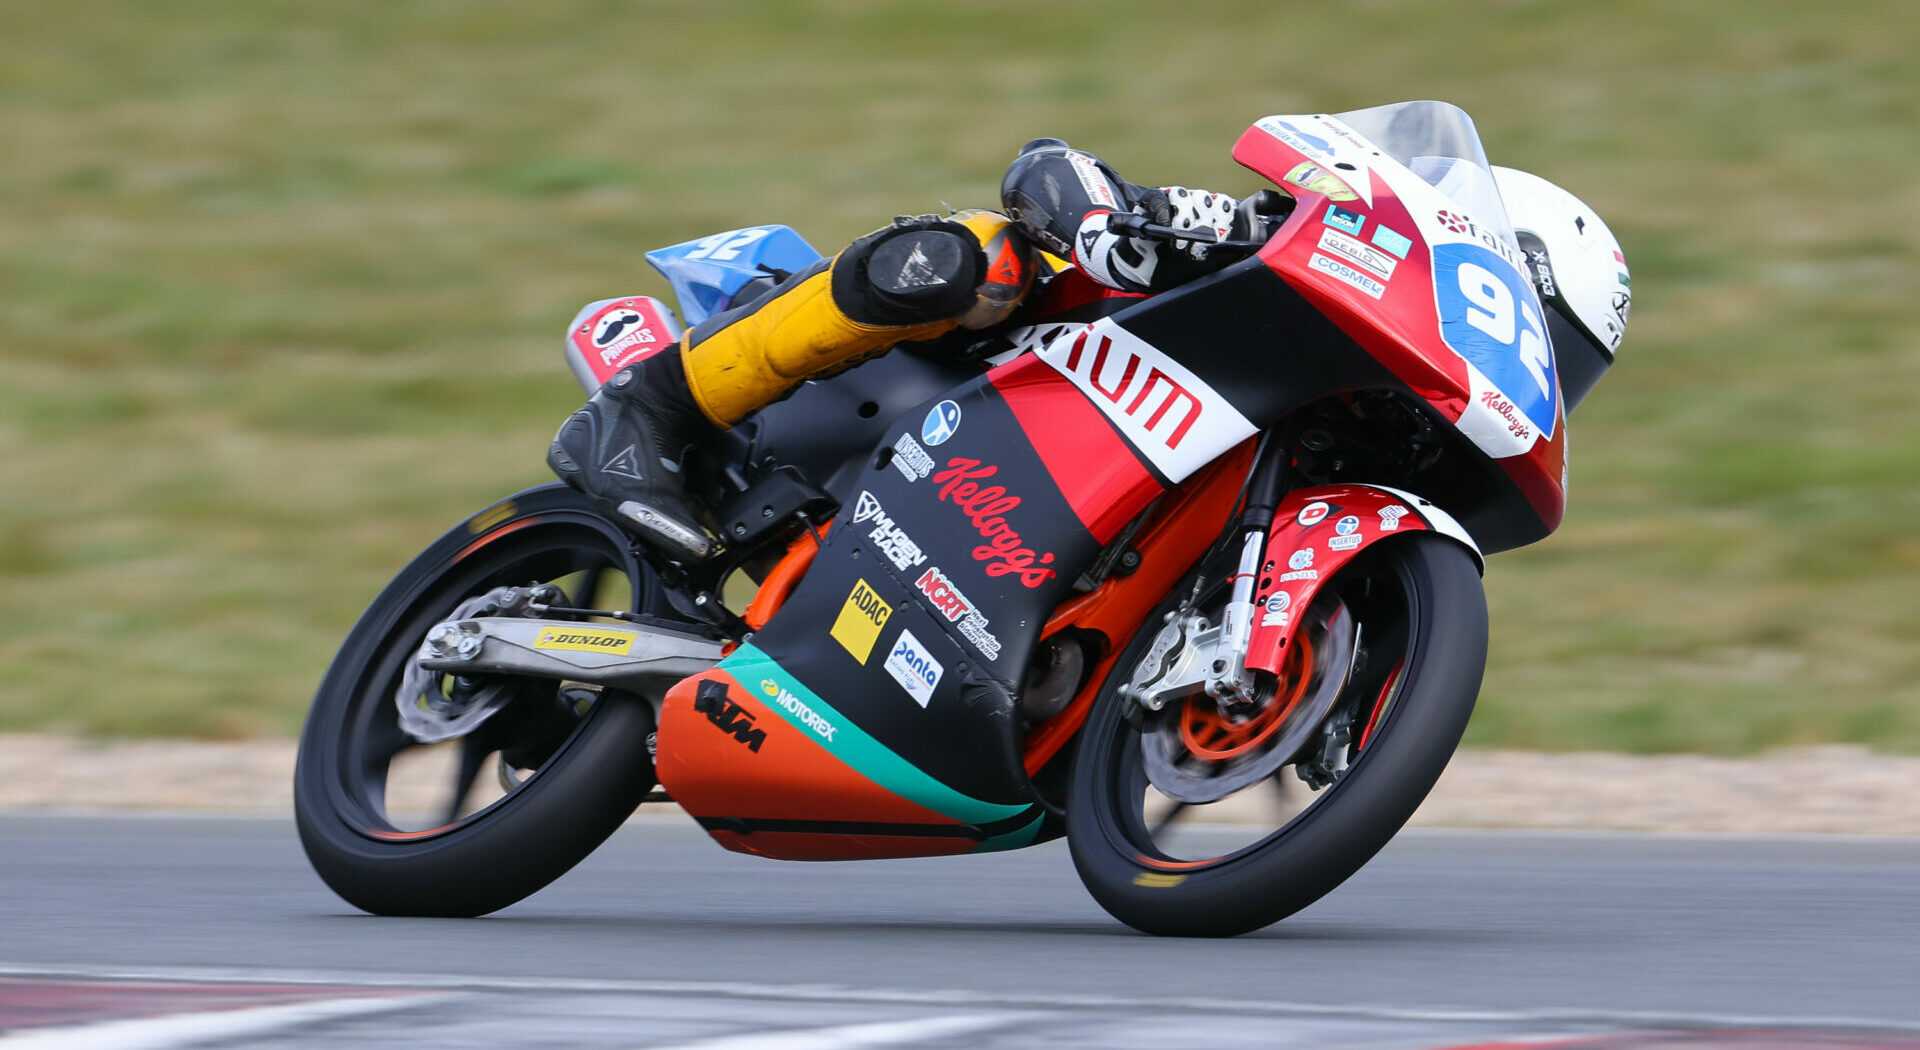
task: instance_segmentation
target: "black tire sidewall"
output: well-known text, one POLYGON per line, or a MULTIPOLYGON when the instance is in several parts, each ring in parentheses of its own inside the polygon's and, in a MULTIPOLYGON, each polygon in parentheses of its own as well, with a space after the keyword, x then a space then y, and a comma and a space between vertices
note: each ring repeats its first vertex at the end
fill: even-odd
MULTIPOLYGON (((474 916, 498 910, 535 892, 569 870, 607 838, 631 814, 655 783, 645 744, 655 725, 651 705, 642 697, 607 691, 580 727, 532 779, 479 817, 442 834, 398 842, 365 835, 342 810, 340 777, 349 718, 371 662, 421 597, 455 567, 458 553, 482 539, 525 527, 528 518, 584 524, 616 537, 620 533, 570 489, 554 483, 511 496, 513 511, 478 532, 465 525, 449 531, 405 567, 366 610, 338 652, 319 688, 300 741, 294 781, 295 822, 309 860, 324 882, 350 904, 377 915, 474 916)), ((647 602, 652 582, 638 580, 634 602, 647 602)))
POLYGON ((1383 543, 1378 553, 1396 558, 1408 584, 1410 657, 1395 702, 1350 770, 1278 836, 1247 852, 1210 866, 1177 872, 1139 862, 1111 807, 1111 782, 1120 747, 1137 746, 1137 737, 1122 719, 1124 704, 1117 690, 1148 641, 1144 630, 1114 667, 1080 736, 1068 802, 1068 838, 1073 861, 1091 895, 1116 918, 1148 933, 1182 936, 1231 936, 1267 926, 1315 902, 1358 870, 1398 832, 1431 790, 1457 746, 1479 693, 1486 659, 1487 615, 1483 588, 1472 556, 1456 541, 1430 534, 1412 534, 1383 543))

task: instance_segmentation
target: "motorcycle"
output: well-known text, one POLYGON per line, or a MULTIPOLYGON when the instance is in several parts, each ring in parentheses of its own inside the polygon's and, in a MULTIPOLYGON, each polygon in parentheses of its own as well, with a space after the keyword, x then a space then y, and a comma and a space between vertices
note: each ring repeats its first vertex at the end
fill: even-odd
MULTIPOLYGON (((724 547, 699 565, 653 556, 572 490, 553 482, 502 499, 448 532, 403 569, 354 626, 321 684, 300 743, 295 796, 299 834, 316 872, 346 901, 373 914, 474 916, 514 904, 573 867, 646 801, 675 802, 726 849, 789 861, 925 857, 1021 848, 1063 836, 1089 893, 1118 920, 1151 934, 1225 936, 1265 927, 1319 899, 1368 862, 1413 814, 1456 749, 1481 685, 1488 640, 1482 556, 1540 540, 1558 526, 1564 505, 1566 403, 1538 303, 1471 119, 1453 106, 1425 101, 1342 114, 1267 116, 1243 133, 1233 157, 1275 184, 1240 203, 1248 238, 1211 243, 1235 262, 1152 297, 1115 292, 1060 267, 1005 326, 893 352, 802 388, 696 450, 685 469, 724 547)), ((759 225, 648 253, 672 284, 688 324, 747 301, 819 255, 785 226, 759 225)), ((588 305, 569 328, 567 358, 586 390, 680 335, 670 306, 635 295, 588 305)), ((1116 229, 1165 242, 1210 239, 1119 215, 1116 229)))

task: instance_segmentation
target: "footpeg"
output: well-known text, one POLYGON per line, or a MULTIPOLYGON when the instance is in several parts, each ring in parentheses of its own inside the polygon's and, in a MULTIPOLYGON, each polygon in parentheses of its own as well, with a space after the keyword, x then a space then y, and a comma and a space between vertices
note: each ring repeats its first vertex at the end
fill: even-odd
POLYGON ((717 545, 711 538, 699 530, 687 527, 669 514, 659 512, 637 501, 628 500, 618 504, 619 515, 634 527, 689 562, 704 561, 717 552, 717 545))

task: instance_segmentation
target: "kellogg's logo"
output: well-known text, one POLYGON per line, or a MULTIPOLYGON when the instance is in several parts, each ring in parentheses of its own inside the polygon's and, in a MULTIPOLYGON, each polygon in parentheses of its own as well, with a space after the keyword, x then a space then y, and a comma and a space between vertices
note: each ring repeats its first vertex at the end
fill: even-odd
POLYGON ((1022 505, 1021 497, 1011 495, 1000 485, 981 486, 980 482, 998 474, 997 466, 981 464, 979 460, 956 457, 949 460, 947 468, 933 474, 933 481, 940 485, 937 495, 940 500, 952 503, 964 512, 985 542, 971 551, 974 560, 985 562, 984 572, 991 577, 1017 575, 1024 586, 1035 589, 1058 574, 1054 569, 1042 567, 1053 561, 1055 556, 1049 552, 1037 552, 1023 545, 1019 533, 1004 516, 1022 505))

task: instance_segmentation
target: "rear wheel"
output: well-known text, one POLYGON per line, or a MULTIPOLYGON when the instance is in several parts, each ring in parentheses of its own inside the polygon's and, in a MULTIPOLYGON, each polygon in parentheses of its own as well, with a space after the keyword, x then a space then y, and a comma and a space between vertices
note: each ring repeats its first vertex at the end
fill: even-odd
POLYGON ((504 908, 545 886, 595 849, 637 806, 654 784, 648 747, 655 716, 646 698, 574 683, 519 677, 433 675, 418 670, 413 661, 428 629, 444 620, 488 613, 486 596, 508 587, 555 586, 570 607, 647 613, 660 604, 658 587, 619 531, 565 486, 551 485, 522 492, 445 535, 408 565, 363 614, 326 673, 302 735, 295 778, 295 809, 301 840, 316 871, 345 901, 375 914, 473 916, 504 908), (402 702, 437 720, 454 738, 428 745, 402 727, 402 702), (486 705, 496 710, 473 724, 486 705))
MULTIPOLYGON (((1457 745, 1478 694, 1485 663, 1487 622, 1484 594, 1474 561, 1462 546, 1435 534, 1408 534, 1362 553, 1325 587, 1303 616, 1300 639, 1281 677, 1260 683, 1257 710, 1226 715, 1206 696, 1172 702, 1156 713, 1121 693, 1160 632, 1160 618, 1151 619, 1115 664, 1081 734, 1068 802, 1068 835, 1074 863, 1091 894, 1116 918, 1148 933, 1189 936, 1229 936, 1261 928, 1308 906, 1353 874, 1397 833, 1435 783, 1457 745)), ((1203 593, 1194 610, 1217 623, 1226 588, 1220 584, 1203 593)))

